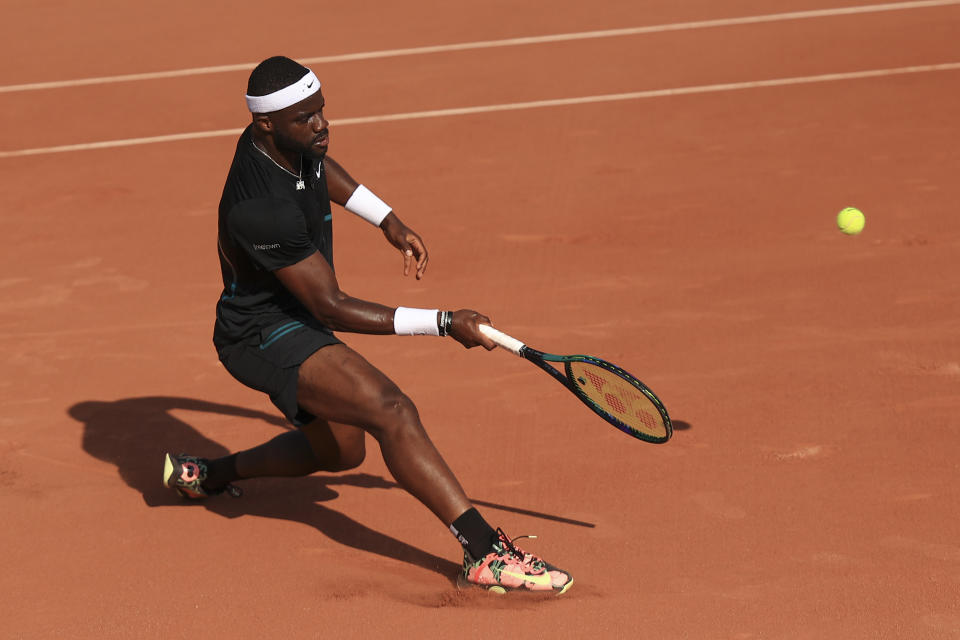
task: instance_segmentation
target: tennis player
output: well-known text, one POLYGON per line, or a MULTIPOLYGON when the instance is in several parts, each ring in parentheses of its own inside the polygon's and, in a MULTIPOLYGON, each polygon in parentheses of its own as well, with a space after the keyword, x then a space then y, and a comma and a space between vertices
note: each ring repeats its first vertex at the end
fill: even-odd
POLYGON ((214 343, 224 367, 240 382, 265 394, 298 429, 286 432, 261 445, 214 460, 188 455, 165 455, 163 485, 196 500, 225 492, 240 496, 237 480, 269 476, 304 476, 319 471, 335 472, 356 468, 365 458, 365 433, 374 437, 395 480, 436 515, 464 547, 463 573, 457 580, 499 592, 515 589, 563 594, 573 583, 571 575, 518 548, 500 529, 494 530, 477 511, 427 435, 413 402, 384 374, 336 337, 333 331, 372 334, 449 336, 467 348, 496 346, 477 329, 490 319, 472 310, 445 311, 403 307, 394 308, 350 296, 340 288, 333 267, 331 200, 376 226, 403 257, 404 275, 424 276, 429 256, 421 238, 401 221, 392 209, 327 155, 329 134, 320 82, 313 72, 287 57, 272 57, 259 64, 249 76, 246 103, 253 120, 239 138, 220 202, 218 244, 224 289, 217 306, 214 343))

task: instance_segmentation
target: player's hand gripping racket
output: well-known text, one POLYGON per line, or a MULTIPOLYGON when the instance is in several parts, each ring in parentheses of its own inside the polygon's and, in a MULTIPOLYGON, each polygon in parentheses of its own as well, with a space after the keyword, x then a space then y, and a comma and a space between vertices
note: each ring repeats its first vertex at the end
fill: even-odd
POLYGON ((480 324, 479 330, 499 346, 539 366, 571 391, 587 406, 611 424, 629 435, 651 443, 663 443, 670 439, 672 432, 672 424, 666 409, 656 395, 640 381, 622 369, 602 359, 584 355, 554 355, 535 350, 522 342, 488 325, 480 324), (548 363, 562 363, 566 376, 554 366, 548 363))

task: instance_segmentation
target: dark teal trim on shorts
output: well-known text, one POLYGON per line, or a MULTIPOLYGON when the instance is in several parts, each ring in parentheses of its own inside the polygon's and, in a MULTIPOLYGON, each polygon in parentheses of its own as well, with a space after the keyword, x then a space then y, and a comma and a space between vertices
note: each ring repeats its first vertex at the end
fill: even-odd
POLYGON ((292 321, 279 327, 269 334, 264 341, 258 346, 262 351, 284 336, 293 331, 303 326, 303 323, 299 321, 292 321))
POLYGON ((236 290, 237 286, 236 281, 230 285, 230 291, 229 296, 226 292, 222 295, 221 300, 228 300, 234 298, 236 294, 236 290))
POLYGON ((324 220, 325 222, 333 220, 332 219, 332 214, 327 214, 324 218, 324 220))

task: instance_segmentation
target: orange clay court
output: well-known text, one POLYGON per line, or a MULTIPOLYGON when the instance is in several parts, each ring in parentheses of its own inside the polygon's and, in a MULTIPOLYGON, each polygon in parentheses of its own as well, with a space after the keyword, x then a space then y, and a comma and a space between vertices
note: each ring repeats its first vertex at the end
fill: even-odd
POLYGON ((960 637, 960 421, 960 223, 956 193, 960 137, 960 1, 770 0, 559 0, 290 2, 266 7, 248 2, 91 3, 84 9, 63 1, 6 3, 0 31, 2 306, 0 310, 0 471, 3 638, 372 638, 943 639, 960 637), (476 308, 509 333, 547 352, 596 354, 635 373, 663 399, 678 427, 668 444, 643 444, 608 426, 542 372, 503 351, 489 353, 431 337, 343 337, 412 396, 432 438, 484 515, 514 535, 535 534, 524 546, 572 571, 577 584, 560 599, 498 597, 455 589, 460 547, 428 510, 394 484, 375 446, 356 473, 244 482, 245 497, 186 504, 159 483, 165 450, 214 457, 259 443, 289 427, 266 398, 233 381, 218 362, 210 338, 221 280, 216 255, 216 208, 238 133, 249 120, 242 96, 253 64, 278 53, 310 65, 324 83, 333 156, 388 202, 427 243, 431 263, 423 281, 402 277, 400 258, 367 223, 335 209, 336 269, 346 292, 393 306, 476 308), (864 233, 848 237, 836 230, 835 215, 849 205, 867 214, 864 233))

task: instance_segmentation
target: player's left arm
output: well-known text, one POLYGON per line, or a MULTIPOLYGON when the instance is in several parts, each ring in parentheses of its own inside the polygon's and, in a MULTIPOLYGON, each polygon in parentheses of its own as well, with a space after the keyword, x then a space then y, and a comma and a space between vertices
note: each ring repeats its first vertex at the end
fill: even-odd
MULTIPOLYGON (((379 227, 388 241, 402 253, 404 265, 404 276, 409 275, 411 267, 415 265, 416 279, 422 279, 428 260, 428 253, 424 243, 418 234, 404 224, 392 210, 379 222, 379 227)), ((359 195, 360 184, 348 174, 346 170, 330 156, 325 156, 324 163, 328 192, 331 201, 345 207, 355 194, 359 195)), ((366 204, 361 201, 358 206, 362 207, 366 204)))

